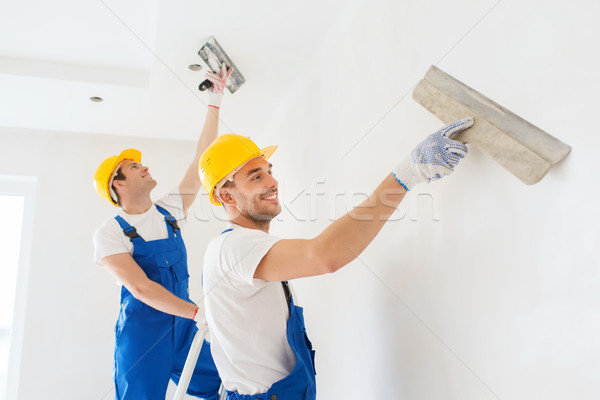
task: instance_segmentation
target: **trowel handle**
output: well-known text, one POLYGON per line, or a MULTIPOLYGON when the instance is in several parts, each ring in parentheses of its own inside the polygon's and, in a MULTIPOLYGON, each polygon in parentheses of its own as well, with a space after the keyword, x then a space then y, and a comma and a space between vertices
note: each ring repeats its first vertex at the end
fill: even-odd
POLYGON ((213 86, 212 82, 211 82, 207 79, 206 79, 199 85, 199 89, 200 91, 204 91, 213 86))

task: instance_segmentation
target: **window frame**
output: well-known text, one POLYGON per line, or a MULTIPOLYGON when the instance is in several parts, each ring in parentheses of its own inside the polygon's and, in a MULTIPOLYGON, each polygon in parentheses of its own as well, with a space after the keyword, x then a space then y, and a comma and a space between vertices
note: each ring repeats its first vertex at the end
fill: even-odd
POLYGON ((16 286, 13 317, 11 328, 9 350, 7 376, 5 400, 17 400, 20 378, 23 342, 25 330, 26 308, 27 303, 30 265, 32 250, 32 243, 35 212, 35 199, 37 183, 37 177, 0 175, 0 195, 16 195, 23 196, 23 215, 16 286))

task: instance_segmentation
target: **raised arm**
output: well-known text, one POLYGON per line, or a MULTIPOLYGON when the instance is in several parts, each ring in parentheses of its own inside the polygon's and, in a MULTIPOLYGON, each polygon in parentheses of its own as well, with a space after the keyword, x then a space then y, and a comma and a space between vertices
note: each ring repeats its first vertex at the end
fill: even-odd
POLYGON ((269 281, 280 281, 329 273, 336 271, 356 258, 368 245, 373 239, 404 197, 407 190, 397 182, 393 175, 389 174, 371 195, 358 206, 342 217, 332 223, 318 236, 310 240, 294 239, 284 239, 277 242, 263 258, 256 269, 254 277, 269 281))
POLYGON ((149 279, 141 268, 129 253, 119 253, 102 258, 101 262, 109 271, 114 276, 124 285, 135 298, 151 307, 168 314, 191 319, 195 319, 198 307, 193 303, 184 300, 176 296, 159 284, 149 279))
POLYGON ((464 144, 450 139, 450 136, 473 125, 473 120, 469 118, 445 126, 421 142, 380 184, 369 197, 358 206, 331 224, 319 236, 309 240, 279 240, 263 258, 256 269, 254 277, 269 281, 280 281, 335 272, 355 259, 372 241, 411 188, 421 182, 429 182, 450 174, 458 163, 468 152, 464 144))
POLYGON ((179 190, 182 196, 183 209, 185 214, 194 201, 201 187, 201 184, 198 172, 198 163, 201 155, 204 151, 216 138, 218 133, 219 119, 219 114, 221 99, 224 93, 225 85, 228 78, 232 72, 232 69, 227 70, 224 64, 222 65, 221 76, 208 71, 207 77, 213 84, 209 89, 209 104, 204 125, 197 145, 195 157, 186 172, 179 186, 179 190))

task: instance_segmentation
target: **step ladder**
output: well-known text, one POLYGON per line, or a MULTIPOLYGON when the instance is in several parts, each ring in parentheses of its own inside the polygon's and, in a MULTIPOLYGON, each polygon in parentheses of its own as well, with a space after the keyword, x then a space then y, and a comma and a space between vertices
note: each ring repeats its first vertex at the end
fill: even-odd
MULTIPOLYGON (((198 330, 194 338, 189 351, 174 397, 174 400, 183 400, 188 388, 195 367, 204 341, 208 333, 208 327, 204 326, 203 328, 198 330)), ((219 390, 219 400, 225 400, 226 396, 226 390, 222 384, 219 390)))

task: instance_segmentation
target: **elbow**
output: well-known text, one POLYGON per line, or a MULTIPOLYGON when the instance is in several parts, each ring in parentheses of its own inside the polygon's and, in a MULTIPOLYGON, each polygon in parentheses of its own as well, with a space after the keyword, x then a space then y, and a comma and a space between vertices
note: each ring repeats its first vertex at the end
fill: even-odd
POLYGON ((323 258, 324 259, 320 260, 321 269, 323 272, 323 274, 327 274, 334 273, 341 269, 344 266, 340 264, 340 263, 333 259, 329 259, 323 258))
POLYGON ((309 252, 310 256, 310 263, 315 266, 317 266, 318 274, 326 274, 335 273, 345 265, 341 261, 336 255, 336 253, 331 251, 331 246, 317 239, 313 241, 313 246, 309 252))
POLYGON ((148 280, 147 282, 137 282, 131 285, 126 286, 130 293, 138 300, 144 302, 148 295, 150 291, 151 281, 148 280))
POLYGON ((342 266, 339 266, 334 263, 326 263, 325 266, 325 274, 334 273, 338 271, 341 267, 342 266))

